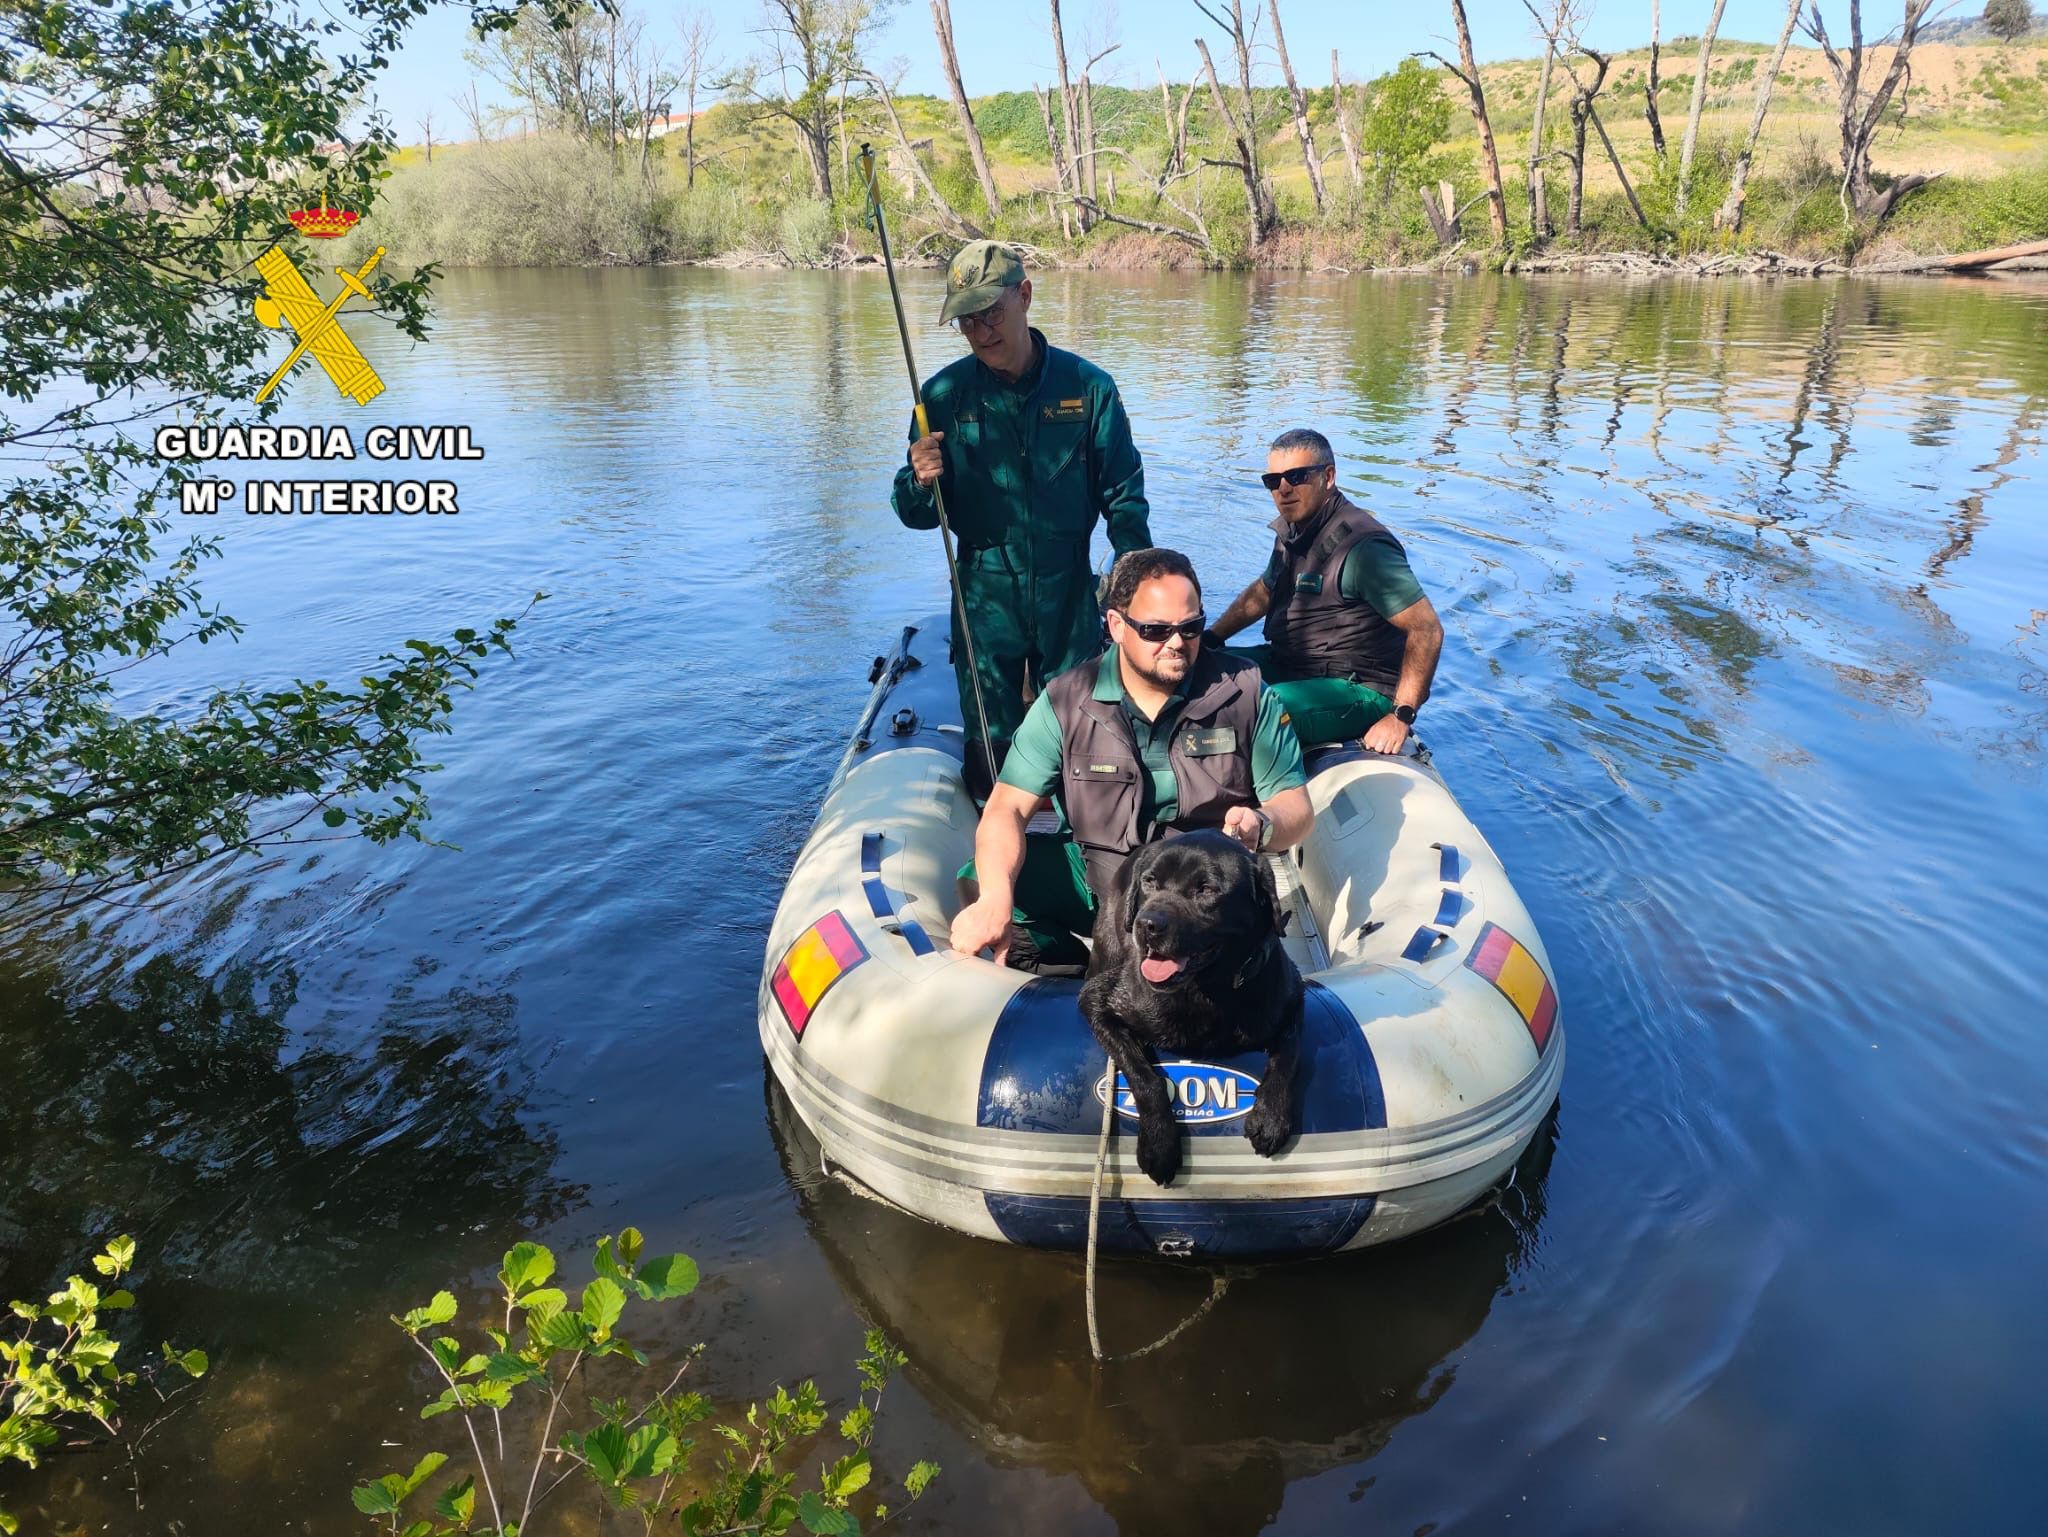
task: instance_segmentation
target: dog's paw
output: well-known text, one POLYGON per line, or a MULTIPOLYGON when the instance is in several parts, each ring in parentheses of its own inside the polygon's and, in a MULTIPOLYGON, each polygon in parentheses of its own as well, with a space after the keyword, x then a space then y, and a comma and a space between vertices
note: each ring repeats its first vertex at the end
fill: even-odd
POLYGON ((1140 1169, 1159 1186, 1168 1186, 1177 1174, 1181 1159, 1181 1139, 1178 1125, 1169 1119, 1162 1128, 1141 1120, 1137 1144, 1137 1159, 1140 1169))
POLYGON ((1289 1107, 1277 1098, 1261 1098, 1247 1118, 1245 1130, 1247 1138, 1257 1154, 1270 1158, 1278 1153, 1289 1138, 1291 1129, 1289 1107))

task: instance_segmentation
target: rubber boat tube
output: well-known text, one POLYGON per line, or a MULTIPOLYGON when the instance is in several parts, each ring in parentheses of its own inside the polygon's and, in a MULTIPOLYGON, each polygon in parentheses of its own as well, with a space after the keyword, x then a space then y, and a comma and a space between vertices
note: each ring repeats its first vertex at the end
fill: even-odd
MULTIPOLYGON (((1303 1255, 1380 1243, 1439 1224, 1482 1197, 1524 1151, 1557 1097, 1564 1059, 1563 1017, 1543 943, 1498 860, 1427 759, 1382 757, 1354 747, 1311 755, 1309 789, 1318 819, 1304 845, 1271 859, 1290 921, 1287 942, 1309 985, 1301 1068, 1299 1135, 1270 1160, 1253 1154, 1241 1124, 1255 1102, 1264 1054, 1163 1064, 1188 1141, 1180 1175, 1162 1190, 1135 1167, 1135 1116, 1122 1085, 1104 1188, 1102 1246, 1112 1252, 1227 1258, 1303 1255)), ((959 904, 956 873, 972 856, 977 811, 963 781, 963 731, 943 618, 906 628, 891 654, 875 659, 874 690, 791 873, 770 933, 758 1004, 760 1035, 771 1069, 829 1162, 893 1204, 964 1233, 1053 1249, 1081 1248, 1108 1073, 1078 1008, 1079 981, 1034 977, 951 951, 945 939, 959 904)))

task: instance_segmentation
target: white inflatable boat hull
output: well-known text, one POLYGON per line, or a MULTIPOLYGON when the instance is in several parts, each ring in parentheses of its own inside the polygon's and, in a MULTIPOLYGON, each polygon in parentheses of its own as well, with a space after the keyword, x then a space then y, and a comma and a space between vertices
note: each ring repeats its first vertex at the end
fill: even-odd
MULTIPOLYGON (((1101 1239, 1106 1250, 1226 1258, 1296 1255, 1376 1244, 1435 1225, 1480 1199, 1526 1148, 1556 1099, 1564 1061, 1562 1015, 1543 944, 1498 860, 1429 763, 1351 750, 1312 755, 1309 787, 1318 822, 1304 846, 1272 861, 1295 918, 1288 942, 1309 984, 1297 1136, 1276 1158, 1257 1157, 1243 1135, 1264 1055, 1165 1064, 1188 1140, 1180 1175, 1163 1189, 1137 1171, 1123 1093, 1105 1183, 1101 1239)), ((911 629, 878 667, 877 688, 792 871, 771 931, 759 1001, 759 1031, 771 1067, 831 1163, 896 1205, 962 1232, 1055 1249, 1082 1246, 1107 1073, 1078 1007, 1078 981, 1035 978, 947 948, 958 870, 972 855, 976 808, 963 783, 960 718, 943 620, 911 629)))

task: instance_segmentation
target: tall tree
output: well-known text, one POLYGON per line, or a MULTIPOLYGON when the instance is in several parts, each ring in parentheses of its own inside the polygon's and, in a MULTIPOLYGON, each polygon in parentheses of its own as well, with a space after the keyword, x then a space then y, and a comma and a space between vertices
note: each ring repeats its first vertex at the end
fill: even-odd
POLYGON ((1660 43, 1661 0, 1651 0, 1651 33, 1645 90, 1645 114, 1651 137, 1654 154, 1660 159, 1666 154, 1666 142, 1662 127, 1659 101, 1660 83, 1660 43))
POLYGON ((1881 191, 1876 185, 1871 164, 1871 148, 1886 109, 1909 74, 1911 55, 1933 0, 1905 0, 1903 17, 1890 64, 1876 89, 1866 94, 1863 82, 1864 49, 1859 0, 1849 0, 1850 44, 1845 56, 1832 45, 1817 0, 1809 0, 1805 28, 1824 54, 1836 85, 1845 214, 1873 225, 1883 222, 1904 195, 1938 178, 1941 173, 1902 175, 1881 191))
POLYGON ((1748 133, 1733 170, 1729 190, 1715 217, 1715 226, 1732 231, 1741 230, 1746 196, 1746 184, 1772 95, 1803 1, 1789 0, 1780 36, 1759 80, 1756 101, 1748 133))
POLYGON ((1715 0, 1707 26, 1701 36, 1689 104, 1686 130, 1682 142, 1674 211, 1681 220, 1686 210, 1691 172, 1709 76, 1713 45, 1727 0, 1715 0))
POLYGON ((1214 109, 1226 127, 1238 157, 1235 161, 1217 163, 1239 170, 1245 185, 1253 246, 1258 247, 1269 238, 1277 224, 1277 212, 1270 189, 1260 173, 1252 133, 1230 106, 1223 93, 1205 41, 1198 37, 1194 40, 1200 54, 1214 109))
MULTIPOLYGON (((1054 46, 1060 105, 1059 123, 1063 136, 1062 145, 1068 171, 1061 184, 1071 181, 1071 190, 1078 193, 1085 191, 1082 153, 1079 138, 1079 104, 1068 66, 1061 10, 1061 0, 1049 0, 1052 39, 1054 46)), ((1084 231, 1091 225, 1093 217, 1087 206, 1081 208, 1081 224, 1084 231)), ((1059 156, 1055 154, 1055 171, 1059 169, 1059 156)))
POLYGON ((1534 106, 1527 174, 1527 201, 1532 238, 1542 240, 1551 235, 1541 181, 1546 110, 1557 49, 1556 39, 1565 21, 1570 0, 1557 0, 1556 16, 1548 28, 1539 27, 1545 42, 1545 49, 1534 106))
POLYGON ((1333 48, 1331 56, 1332 68, 1332 97, 1333 113, 1346 159, 1351 184, 1354 194, 1363 190, 1363 178, 1357 145, 1349 112, 1346 106, 1339 65, 1338 49, 1333 48))
POLYGON ((953 35, 950 0, 930 0, 941 65, 957 115, 960 122, 988 215, 992 221, 1001 216, 1000 199, 983 141, 963 86, 953 35))
POLYGON ((1317 213, 1322 216, 1326 208, 1327 196, 1320 161, 1316 151, 1309 121, 1306 100, 1297 82, 1286 48, 1279 9, 1279 0, 1268 0, 1269 14, 1273 30, 1275 47, 1290 100, 1296 132, 1300 143, 1317 213))
POLYGON ((1985 27, 2002 41, 2009 44, 2026 37, 2032 29, 2034 20, 2030 0, 1987 0, 1982 16, 1985 27))
POLYGON ((1461 65, 1453 65, 1439 54, 1428 54, 1459 78, 1466 86, 1480 143, 1482 172, 1485 179, 1491 233, 1495 246, 1505 247, 1508 239, 1506 207, 1498 155, 1487 109, 1482 80, 1475 58, 1463 0, 1448 0, 1457 35, 1461 65))
POLYGON ((686 189, 693 187, 697 159, 694 148, 694 131, 699 87, 718 70, 710 57, 715 35, 715 28, 708 13, 702 10, 692 9, 678 16, 677 24, 681 37, 681 53, 678 71, 678 85, 684 96, 684 155, 686 170, 686 189))
POLYGON ((825 199, 832 197, 832 101, 835 90, 862 73, 865 44, 878 19, 874 0, 761 0, 760 25, 754 31, 761 44, 755 54, 718 78, 718 88, 752 107, 753 111, 788 122, 807 164, 814 196, 825 199))

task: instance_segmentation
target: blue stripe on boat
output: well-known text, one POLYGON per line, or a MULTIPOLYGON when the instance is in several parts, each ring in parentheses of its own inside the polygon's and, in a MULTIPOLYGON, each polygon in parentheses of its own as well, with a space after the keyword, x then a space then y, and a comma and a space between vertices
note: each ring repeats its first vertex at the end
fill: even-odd
POLYGON ((908 944, 914 954, 921 956, 934 953, 934 945, 920 924, 913 920, 904 920, 900 926, 900 935, 908 944))
POLYGON ((1459 853, 1454 845, 1439 842, 1438 847, 1441 855, 1440 864, 1440 880, 1446 884, 1456 884, 1459 879, 1460 870, 1459 853))
MULTIPOLYGON (((984 1058, 977 1125, 1005 1130, 1094 1136, 1099 1133, 1103 1105, 1094 1090, 1108 1065, 1079 1011, 1079 979, 1037 978, 1014 994, 996 1023, 984 1058)), ((1386 1126, 1384 1091, 1373 1055, 1360 1025, 1335 994, 1314 982, 1306 983, 1303 1034, 1297 1082, 1298 1128, 1304 1134, 1347 1132, 1386 1126)), ((1202 1057, 1198 1060, 1259 1078, 1265 1070, 1265 1052, 1202 1057)), ((1244 1136, 1243 1117, 1182 1125, 1190 1136, 1244 1136)), ((1135 1122, 1119 1115, 1112 1135, 1135 1136, 1135 1122)))
POLYGON ((1457 889, 1448 889, 1443 892, 1438 911, 1433 921, 1437 928, 1450 928, 1455 924, 1463 909, 1463 896, 1457 889))
POLYGON ((886 918, 891 916, 893 910, 882 882, 878 876, 871 876, 863 881, 863 889, 866 895, 873 915, 878 918, 886 918))
POLYGON ((861 871, 866 874, 876 874, 880 872, 883 838, 883 834, 877 830, 863 834, 861 845, 861 871))
MULTIPOLYGON (((1352 1239, 1373 1211, 1374 1196, 1362 1195, 1324 1198, 1239 1200, 1103 1199, 1098 1244, 1106 1253, 1151 1255, 1162 1251, 1195 1258, 1224 1259, 1329 1252, 1352 1239)), ((1009 1241, 1050 1249, 1078 1251, 1085 1249, 1088 1198, 987 1193, 984 1199, 991 1216, 1009 1241)))
POLYGON ((1427 927, 1419 927, 1402 953, 1402 959, 1412 962, 1418 962, 1427 957, 1445 936, 1437 930, 1427 927))

